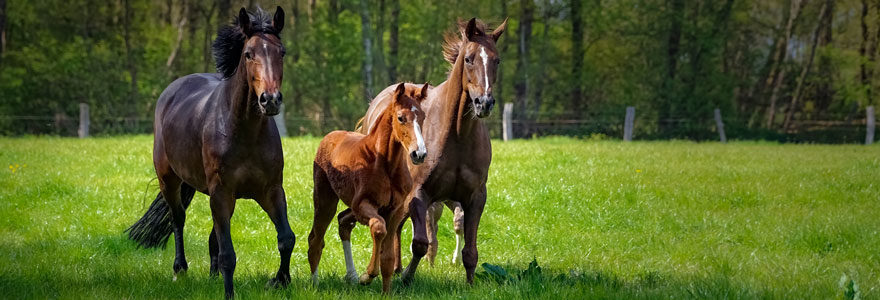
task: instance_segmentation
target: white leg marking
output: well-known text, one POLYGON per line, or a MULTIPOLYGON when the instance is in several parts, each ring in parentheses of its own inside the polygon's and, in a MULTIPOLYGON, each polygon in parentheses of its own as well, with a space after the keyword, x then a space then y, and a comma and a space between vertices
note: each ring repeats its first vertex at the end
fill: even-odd
POLYGON ((353 260, 351 245, 350 241, 342 241, 343 248, 346 265, 346 274, 344 279, 349 282, 356 284, 358 281, 358 276, 353 260))
POLYGON ((456 245, 454 253, 453 252, 452 264, 457 264, 459 254, 461 251, 460 239, 461 235, 460 234, 456 234, 456 245))
POLYGON ((318 285, 318 270, 316 269, 314 273, 312 273, 311 277, 313 285, 316 286, 318 285))

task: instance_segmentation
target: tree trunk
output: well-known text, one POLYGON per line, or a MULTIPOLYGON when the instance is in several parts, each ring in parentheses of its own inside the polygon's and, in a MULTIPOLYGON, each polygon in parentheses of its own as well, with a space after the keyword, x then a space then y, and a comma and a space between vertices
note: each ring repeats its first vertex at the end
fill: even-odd
POLYGON ((684 17, 684 0, 668 0, 667 5, 670 11, 669 14, 670 24, 669 31, 667 36, 665 65, 666 69, 666 76, 663 80, 663 84, 661 88, 661 101, 657 101, 658 117, 658 127, 661 132, 666 130, 668 127, 667 121, 672 117, 671 114, 674 108, 670 104, 675 102, 674 95, 676 77, 682 31, 682 24, 684 17))
MULTIPOLYGON (((534 87, 534 95, 532 107, 528 108, 529 118, 532 120, 537 120, 542 104, 544 88, 547 87, 552 87, 552 83, 546 71, 547 66, 548 46, 551 42, 548 36, 552 16, 551 0, 543 0, 543 15, 542 13, 543 30, 539 44, 540 49, 539 52, 545 54, 539 56, 539 60, 536 71, 538 82, 534 87)), ((583 111, 579 109, 572 110, 572 112, 578 115, 583 111)))
MULTIPOLYGON (((829 55, 820 55, 818 62, 818 70, 820 74, 827 74, 818 79, 816 86, 816 110, 820 115, 824 115, 825 111, 829 108, 833 100, 834 94, 833 86, 835 70, 829 55)), ((825 14, 822 16, 821 23, 824 28, 819 40, 819 47, 823 48, 832 45, 833 39, 833 19, 835 8, 835 0, 825 0, 826 7, 825 14)))
MULTIPOLYGON (((802 95, 804 82, 813 62, 820 34, 823 27, 821 21, 816 27, 813 33, 813 40, 809 56, 806 60, 805 64, 797 81, 796 87, 790 103, 787 110, 783 124, 783 130, 787 132, 794 112, 797 108, 798 103, 802 95)), ((823 4, 818 15, 823 16, 828 8, 825 2, 823 4)))
POLYGON ((870 68, 874 67, 873 65, 869 66, 867 62, 868 50, 868 44, 870 39, 869 30, 867 23, 868 11, 868 5, 867 0, 861 0, 861 16, 860 21, 862 38, 859 49, 859 53, 861 57, 860 70, 860 81, 865 90, 866 101, 870 101, 872 96, 871 89, 872 89, 871 82, 872 72, 870 68))
MULTIPOLYGON (((226 24, 232 21, 230 16, 231 10, 231 0, 217 0, 218 10, 218 16, 219 24, 226 24)), ((296 6, 296 3, 292 4, 296 6)))
POLYGON ((584 43, 584 34, 582 14, 581 0, 570 0, 571 18, 570 16, 572 28, 571 31, 572 54, 571 77, 572 81, 571 85, 572 89, 571 96, 572 111, 579 113, 583 112, 583 92, 582 88, 583 82, 583 63, 585 54, 584 43))
POLYGON ((373 66, 372 64, 373 60, 372 51, 372 36, 370 32, 371 26, 369 16, 369 7, 366 0, 360 0, 360 5, 361 27, 364 51, 363 67, 364 97, 368 103, 373 97, 372 88, 372 70, 373 66))
MULTIPOLYGON (((534 7, 533 1, 529 0, 521 0, 521 17, 519 27, 519 40, 517 69, 518 77, 515 84, 515 89, 517 105, 518 109, 514 109, 517 120, 525 121, 528 104, 529 69, 528 64, 534 7)), ((522 136, 522 133, 515 133, 516 136, 522 136)))
POLYGON ((7 20, 6 13, 6 0, 0 0, 0 65, 2 65, 2 56, 6 51, 7 40, 6 37, 6 18, 7 20))
POLYGON ((178 25, 178 31, 176 40, 171 52, 166 62, 166 73, 170 78, 173 74, 173 70, 172 68, 176 58, 180 50, 183 39, 184 34, 184 30, 187 22, 187 6, 184 2, 183 8, 178 25))
MULTIPOLYGON (((503 80, 504 68, 504 63, 497 65, 496 76, 496 84, 493 92, 498 102, 499 100, 498 106, 501 107, 501 103, 504 103, 506 99, 503 98, 503 94, 505 81, 503 80)), ((501 15, 504 19, 508 17, 507 0, 500 0, 501 8, 501 15)), ((504 59, 507 48, 508 42, 501 42, 499 48, 499 56, 504 59)), ((509 32, 507 36, 510 36, 509 32)))
POLYGON ((135 117, 137 113, 136 107, 138 107, 138 94, 137 71, 137 67, 134 58, 131 42, 131 35, 132 11, 130 3, 131 0, 124 0, 124 41, 126 52, 126 58, 129 71, 131 77, 131 81, 128 105, 126 106, 130 108, 129 117, 135 117))
POLYGON ((209 28, 213 28, 211 20, 217 7, 216 3, 212 2, 211 1, 209 9, 203 11, 204 22, 202 47, 203 57, 203 68, 202 72, 211 72, 212 68, 211 67, 212 58, 211 51, 211 44, 212 30, 209 28))
POLYGON ((773 86, 770 98, 771 103, 767 110, 767 119, 765 123, 766 128, 771 128, 775 117, 776 108, 775 103, 777 99, 777 94, 782 82, 775 82, 784 80, 784 74, 776 75, 784 71, 780 71, 787 52, 788 44, 794 28, 795 22, 805 4, 805 1, 799 0, 791 0, 789 15, 787 19, 785 30, 780 42, 776 46, 775 53, 765 86, 773 86))
POLYGON ((397 82, 397 65, 399 46, 398 33, 399 35, 399 23, 400 5, 399 0, 391 0, 391 18, 389 30, 389 45, 388 70, 389 82, 393 83, 397 82))

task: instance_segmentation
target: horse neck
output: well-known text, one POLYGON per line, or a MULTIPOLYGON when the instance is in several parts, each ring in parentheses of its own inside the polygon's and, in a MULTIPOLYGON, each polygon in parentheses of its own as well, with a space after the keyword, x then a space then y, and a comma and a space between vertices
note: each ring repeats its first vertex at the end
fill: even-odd
POLYGON ((437 87, 437 101, 436 105, 439 105, 439 116, 448 122, 448 126, 444 126, 445 131, 449 136, 456 137, 463 137, 468 136, 479 123, 479 119, 466 117, 466 106, 467 108, 468 95, 465 90, 464 65, 464 51, 461 50, 446 80, 437 87))
POLYGON ((254 137, 258 136, 266 117, 261 113, 253 103, 258 100, 248 85, 247 76, 247 71, 243 62, 241 63, 233 76, 224 81, 223 92, 224 101, 220 101, 225 105, 229 112, 229 119, 228 126, 236 133, 240 132, 245 133, 249 136, 254 137))
POLYGON ((364 146, 373 151, 379 161, 387 166, 386 170, 389 174, 394 172, 404 161, 404 147, 392 137, 392 125, 393 119, 390 112, 393 108, 393 104, 390 104, 380 117, 377 123, 377 127, 368 134, 364 140, 364 146))

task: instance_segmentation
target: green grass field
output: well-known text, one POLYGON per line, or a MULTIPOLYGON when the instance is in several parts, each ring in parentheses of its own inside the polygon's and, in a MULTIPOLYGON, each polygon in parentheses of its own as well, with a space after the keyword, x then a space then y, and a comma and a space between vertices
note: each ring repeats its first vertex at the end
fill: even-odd
MULTIPOLYGON (((393 296, 412 298, 799 298, 843 299, 847 290, 858 289, 861 298, 880 298, 880 146, 781 145, 766 143, 616 142, 550 138, 536 140, 493 143, 494 157, 488 184, 489 197, 479 232, 480 263, 500 265, 516 277, 535 259, 543 271, 501 283, 483 278, 471 287, 464 283, 464 269, 449 262, 454 246, 450 212, 446 212, 441 223, 438 262, 433 268, 423 262, 413 286, 405 287, 395 278, 393 296), (853 280, 856 289, 840 283, 843 276, 853 280)), ((219 298, 223 296, 222 279, 209 277, 207 242, 211 224, 207 198, 199 193, 189 210, 185 235, 190 269, 186 277, 172 283, 173 242, 165 250, 138 250, 122 231, 139 218, 158 192, 151 161, 151 136, 80 139, 62 138, 0 138, 0 264, 0 298, 219 298)), ((240 200, 231 227, 237 255, 236 292, 240 298, 382 298, 380 279, 368 287, 343 284, 344 262, 334 223, 328 232, 318 287, 310 285, 305 243, 311 223, 311 163, 319 138, 284 139, 285 176, 290 222, 298 238, 292 259, 292 284, 285 290, 264 290, 264 284, 277 268, 278 258, 273 225, 253 200, 240 200)), ((366 267, 371 244, 366 227, 358 226, 353 234, 354 253, 359 272, 366 267)), ((403 242, 408 246, 410 230, 406 225, 403 242)), ((405 247, 403 262, 410 261, 405 247)))

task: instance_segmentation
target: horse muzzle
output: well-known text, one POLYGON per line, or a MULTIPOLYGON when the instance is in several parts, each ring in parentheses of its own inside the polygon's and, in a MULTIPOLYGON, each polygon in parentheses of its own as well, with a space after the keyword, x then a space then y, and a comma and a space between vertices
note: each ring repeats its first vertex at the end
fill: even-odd
POLYGON ((280 112, 280 108, 282 101, 282 95, 280 92, 281 91, 273 93, 262 93, 259 98, 259 105, 264 115, 268 116, 272 116, 276 115, 280 112))
POLYGON ((416 150, 411 152, 410 155, 411 160, 414 165, 418 165, 424 162, 425 159, 427 154, 427 151, 416 150))
POLYGON ((473 104, 475 113, 478 118, 484 118, 490 115, 495 103, 494 97, 490 95, 484 95, 477 98, 473 100, 473 104))

